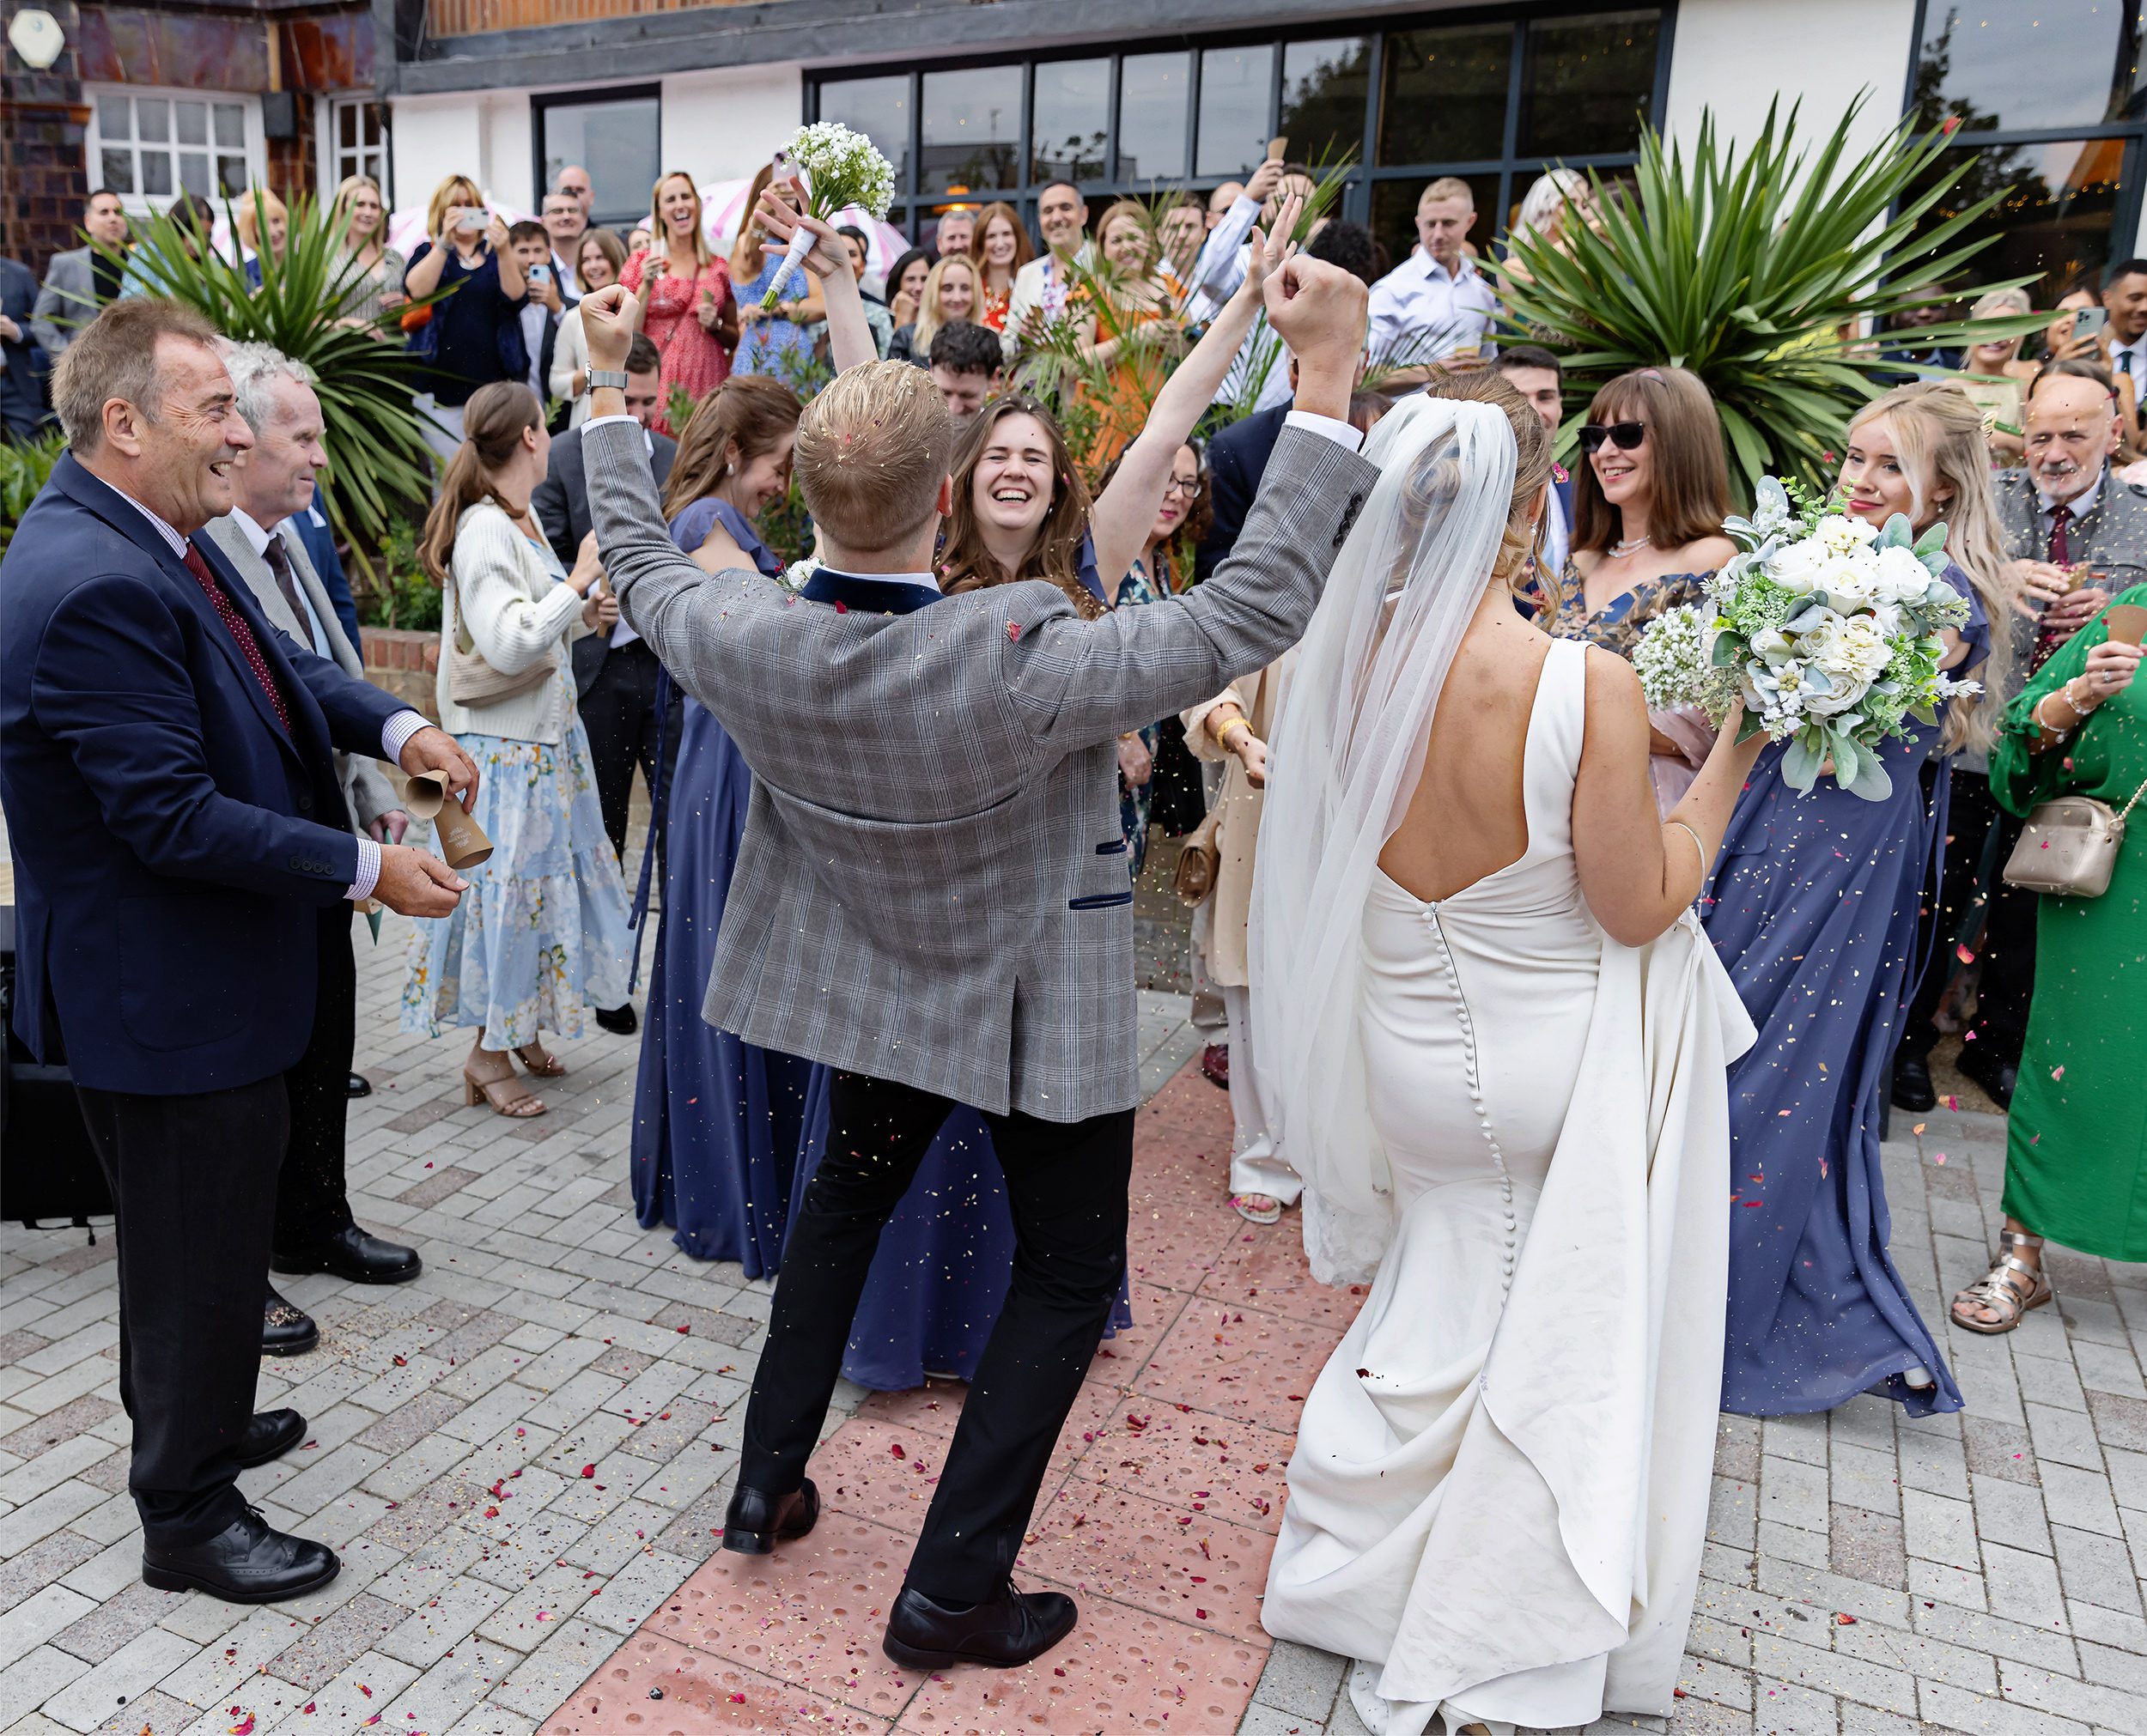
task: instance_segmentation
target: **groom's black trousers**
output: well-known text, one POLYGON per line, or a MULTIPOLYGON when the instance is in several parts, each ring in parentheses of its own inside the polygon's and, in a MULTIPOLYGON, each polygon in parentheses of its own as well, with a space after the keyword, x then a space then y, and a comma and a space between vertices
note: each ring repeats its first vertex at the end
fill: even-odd
MULTIPOLYGON (((1015 1223, 1016 1248, 1010 1290, 972 1382, 907 1575, 907 1583, 940 1602, 971 1603, 991 1598, 1011 1572, 1053 1448, 1093 1357, 1123 1276, 1134 1112, 1128 1110, 1065 1125, 1019 1113, 986 1115, 1015 1223)), ((789 1229, 769 1326, 747 1408, 739 1482, 767 1492, 785 1493, 799 1486, 824 1418, 876 1243, 953 1103, 914 1087, 836 1071, 831 1080, 826 1154, 789 1229)))

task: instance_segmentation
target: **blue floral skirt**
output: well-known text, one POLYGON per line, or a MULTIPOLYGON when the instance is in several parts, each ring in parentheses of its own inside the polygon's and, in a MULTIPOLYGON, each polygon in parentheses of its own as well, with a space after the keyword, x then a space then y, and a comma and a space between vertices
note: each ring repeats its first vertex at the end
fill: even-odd
POLYGON ((628 1001, 630 936, 627 889, 603 824, 583 724, 576 715, 557 746, 471 733, 459 738, 480 770, 475 818, 496 847, 492 857, 462 875, 471 884, 450 917, 417 920, 410 942, 400 1023, 404 1030, 435 1036, 449 1027, 483 1027, 486 1048, 502 1052, 533 1042, 542 1029, 579 1037, 584 1007, 611 1008, 628 1001))

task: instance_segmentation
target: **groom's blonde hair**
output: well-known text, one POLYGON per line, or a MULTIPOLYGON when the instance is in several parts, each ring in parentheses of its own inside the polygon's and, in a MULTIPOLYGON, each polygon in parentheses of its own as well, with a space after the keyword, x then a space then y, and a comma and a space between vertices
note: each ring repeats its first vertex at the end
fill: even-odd
POLYGON ((808 404, 798 425, 794 464, 807 507, 830 539, 846 549, 871 554, 903 544, 936 513, 940 485, 947 476, 954 434, 952 418, 929 371, 901 361, 855 366, 841 373, 808 404))

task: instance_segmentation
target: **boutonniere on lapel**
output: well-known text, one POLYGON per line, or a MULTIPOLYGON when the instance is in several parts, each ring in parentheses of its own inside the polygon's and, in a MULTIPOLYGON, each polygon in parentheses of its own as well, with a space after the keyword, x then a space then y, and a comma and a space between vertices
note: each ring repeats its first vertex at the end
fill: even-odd
POLYGON ((1554 462, 1552 468, 1552 477, 1554 483, 1564 484, 1571 480, 1570 473, 1562 464, 1554 462))

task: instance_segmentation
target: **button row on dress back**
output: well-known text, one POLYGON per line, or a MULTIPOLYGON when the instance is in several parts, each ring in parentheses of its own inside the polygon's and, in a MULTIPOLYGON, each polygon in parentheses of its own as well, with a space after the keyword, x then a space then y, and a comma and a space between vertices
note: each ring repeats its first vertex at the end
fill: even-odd
POLYGON ((1475 1037, 1466 997, 1436 908, 1426 907, 1424 915, 1437 950, 1438 961, 1453 986, 1457 1019, 1464 1046, 1466 1077, 1472 1101, 1485 1139, 1501 1181, 1505 1229, 1503 1259, 1502 1289, 1510 1290, 1516 1255, 1517 1225, 1511 1179, 1481 1094, 1475 1037))

